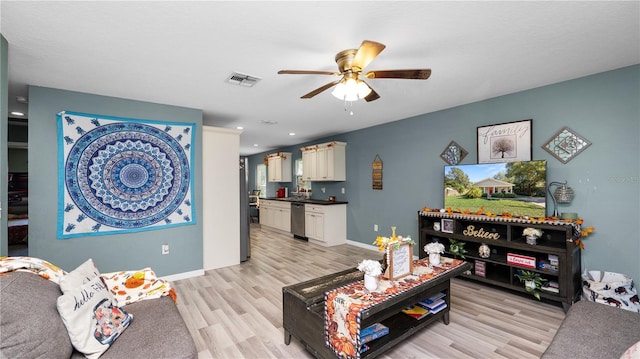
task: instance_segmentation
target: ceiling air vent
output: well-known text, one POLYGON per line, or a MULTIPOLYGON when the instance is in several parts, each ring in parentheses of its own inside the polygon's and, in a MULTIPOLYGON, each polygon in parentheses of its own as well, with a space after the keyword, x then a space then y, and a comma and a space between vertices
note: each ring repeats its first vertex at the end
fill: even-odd
POLYGON ((242 86, 248 87, 252 87, 258 82, 262 79, 254 76, 252 76, 236 72, 234 72, 225 80, 229 83, 242 86))

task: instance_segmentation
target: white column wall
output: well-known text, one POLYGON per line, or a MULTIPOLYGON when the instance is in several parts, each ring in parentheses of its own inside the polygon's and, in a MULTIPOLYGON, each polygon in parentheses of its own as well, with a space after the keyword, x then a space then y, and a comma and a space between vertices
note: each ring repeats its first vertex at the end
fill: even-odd
POLYGON ((202 136, 203 156, 203 264, 204 271, 234 265, 240 263, 240 220, 239 147, 240 135, 241 131, 225 129, 208 126, 203 126, 202 136))

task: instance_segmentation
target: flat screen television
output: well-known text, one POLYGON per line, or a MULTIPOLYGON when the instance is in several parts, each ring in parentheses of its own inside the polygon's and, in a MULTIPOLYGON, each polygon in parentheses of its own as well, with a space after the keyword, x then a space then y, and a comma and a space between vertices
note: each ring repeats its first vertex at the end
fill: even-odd
POLYGON ((504 163, 491 163, 460 165, 446 165, 444 169, 444 208, 450 208, 455 211, 475 213, 479 211, 485 214, 489 212, 499 215, 507 213, 514 217, 530 217, 537 218, 546 217, 546 160, 535 160, 504 163))

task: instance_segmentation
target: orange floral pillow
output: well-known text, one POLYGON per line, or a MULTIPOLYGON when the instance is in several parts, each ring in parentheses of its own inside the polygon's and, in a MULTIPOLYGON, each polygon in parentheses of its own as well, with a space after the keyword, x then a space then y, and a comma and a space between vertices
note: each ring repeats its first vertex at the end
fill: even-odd
POLYGON ((122 271, 102 274, 101 277, 115 299, 118 306, 122 306, 142 300, 159 298, 163 296, 170 295, 175 300, 175 294, 168 281, 162 279, 158 279, 155 273, 149 268, 145 268, 141 270, 131 271, 122 271))

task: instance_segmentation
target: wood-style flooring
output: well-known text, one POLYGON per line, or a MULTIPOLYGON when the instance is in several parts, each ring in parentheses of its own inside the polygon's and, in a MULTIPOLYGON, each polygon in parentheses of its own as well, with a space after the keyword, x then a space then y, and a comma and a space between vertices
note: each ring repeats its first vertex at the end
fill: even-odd
MULTIPOLYGON (((326 248, 251 225, 251 259, 239 265, 208 271, 203 276, 172 282, 178 294, 178 307, 196 343, 200 358, 313 358, 294 337, 287 346, 283 342, 282 313, 282 287, 356 266, 363 259, 380 259, 382 253, 350 245, 343 245, 326 248)), ((546 349, 564 317, 564 312, 559 305, 541 303, 529 296, 522 296, 463 279, 454 279, 452 283, 450 324, 437 323, 423 330, 380 357, 385 358, 538 358, 546 349)))

